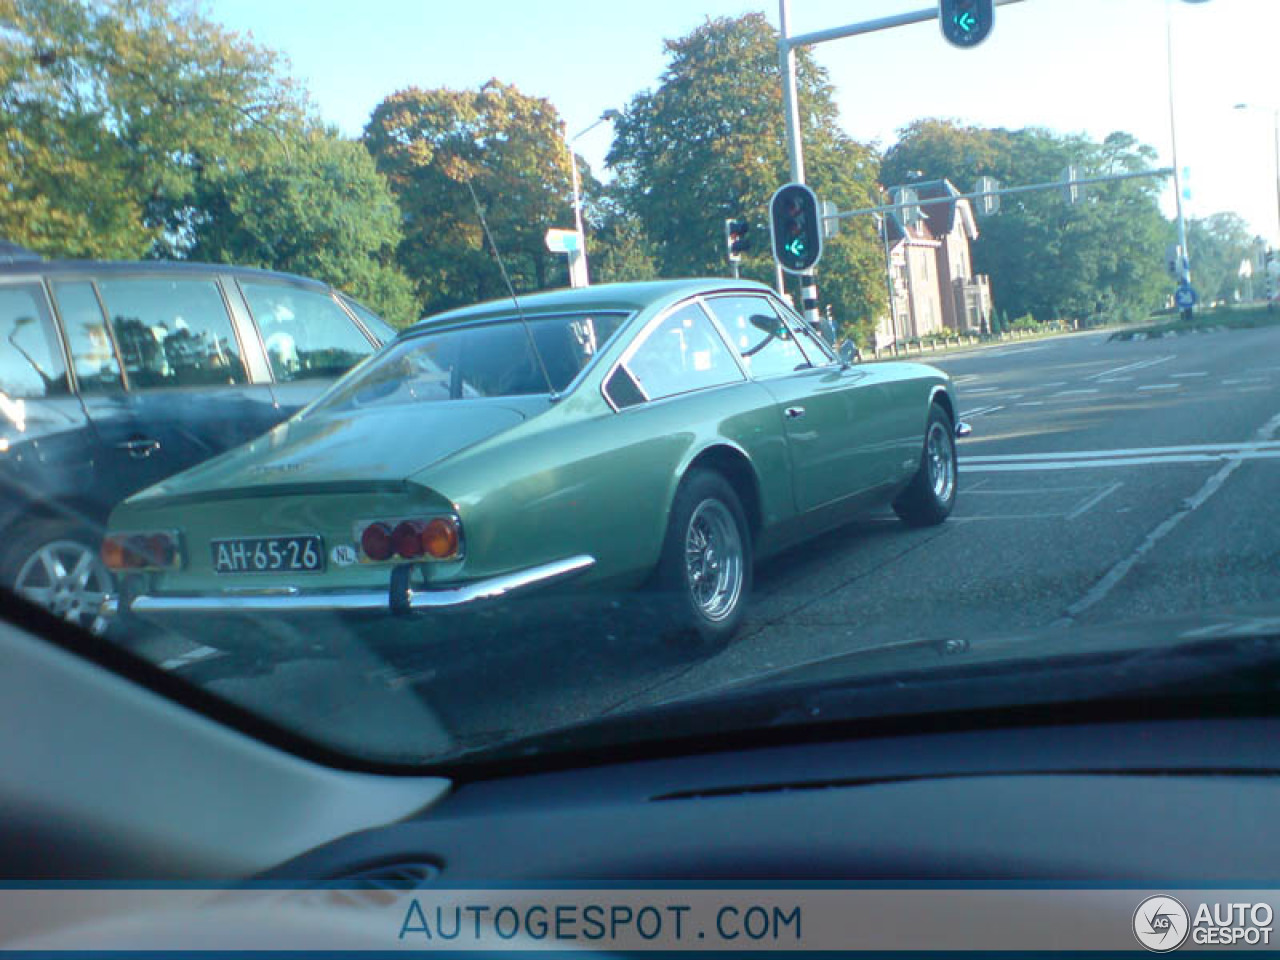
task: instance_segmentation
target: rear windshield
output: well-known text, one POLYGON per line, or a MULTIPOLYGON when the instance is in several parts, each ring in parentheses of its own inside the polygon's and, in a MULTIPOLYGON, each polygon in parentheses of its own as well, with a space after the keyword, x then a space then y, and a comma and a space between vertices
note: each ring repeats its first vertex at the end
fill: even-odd
POLYGON ((526 324, 517 318, 426 333, 393 344, 341 381, 312 407, 311 412, 457 399, 533 395, 563 392, 594 359, 627 318, 625 313, 577 313, 529 318, 526 324))

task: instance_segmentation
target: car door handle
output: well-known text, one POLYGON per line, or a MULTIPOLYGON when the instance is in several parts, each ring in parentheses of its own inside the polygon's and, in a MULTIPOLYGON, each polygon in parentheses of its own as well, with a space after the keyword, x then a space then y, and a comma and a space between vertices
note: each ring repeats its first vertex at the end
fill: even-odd
POLYGON ((136 437, 117 443, 116 447, 127 452, 130 457, 137 459, 147 458, 161 446, 159 441, 151 438, 136 437))
POLYGON ((804 417, 806 412, 804 407, 800 406, 794 406, 785 408, 785 416, 789 419, 799 419, 804 417))

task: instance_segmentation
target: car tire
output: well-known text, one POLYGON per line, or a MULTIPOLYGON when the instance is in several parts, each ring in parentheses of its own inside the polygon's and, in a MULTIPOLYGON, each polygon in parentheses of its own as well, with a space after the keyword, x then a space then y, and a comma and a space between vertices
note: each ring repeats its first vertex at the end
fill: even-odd
POLYGON ((100 613, 101 601, 116 591, 116 582, 99 557, 100 536, 85 527, 65 520, 51 519, 23 527, 16 532, 0 566, 0 582, 17 594, 61 617, 98 635, 106 634, 109 623, 100 613))
POLYGON ((663 607, 662 633, 671 640, 694 640, 713 645, 726 644, 740 626, 752 583, 753 565, 751 534, 741 502, 732 485, 720 473, 697 469, 683 478, 673 502, 656 580, 663 607))
POLYGON ((920 527, 940 524, 948 518, 954 506, 958 479, 955 432, 951 418, 940 405, 932 404, 930 410, 919 468, 906 488, 893 503, 894 512, 909 526, 920 527))

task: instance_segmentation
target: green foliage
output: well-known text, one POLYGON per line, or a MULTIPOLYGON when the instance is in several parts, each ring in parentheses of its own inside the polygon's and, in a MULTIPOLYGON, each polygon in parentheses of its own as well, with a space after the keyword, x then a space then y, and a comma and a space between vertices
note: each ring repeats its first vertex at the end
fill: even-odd
POLYGON ((252 152, 302 115, 301 98, 277 73, 277 57, 198 15, 194 7, 153 0, 4 0, 6 29, 0 36, 0 126, 9 149, 0 166, 7 201, 0 204, 0 233, 46 255, 114 257, 180 253, 187 241, 199 182, 207 167, 252 152))
MULTIPOLYGON (((1165 249, 1172 236, 1170 224, 1160 214, 1157 199, 1164 182, 1155 177, 1088 186, 1082 203, 1066 205, 1058 191, 1051 190, 1003 197, 1001 214, 983 219, 973 249, 975 271, 991 275, 994 301, 1016 314, 1082 319, 1116 308, 1151 310, 1161 303, 1168 287, 1163 264, 1165 249)), ((920 120, 901 130, 901 140, 887 153, 882 166, 885 184, 906 183, 912 171, 921 171, 925 179, 948 178, 962 190, 971 190, 978 176, 993 176, 1008 186, 1056 181, 1067 164, 1075 164, 1084 175, 1135 172, 1154 167, 1156 152, 1125 133, 1112 133, 1099 144, 1082 136, 1063 136, 1038 128, 1013 130, 967 127, 948 120, 920 120)))
POLYGON ((572 225, 570 168, 560 116, 547 100, 523 95, 517 88, 492 80, 472 91, 405 89, 386 98, 375 109, 365 129, 364 144, 389 183, 403 213, 404 238, 399 247, 398 262, 415 283, 418 299, 430 311, 507 295, 498 264, 485 239, 467 184, 473 186, 517 292, 538 289, 564 281, 562 258, 547 251, 544 241, 546 229, 572 225))
POLYGON ((417 318, 418 312, 411 284, 393 263, 394 252, 401 239, 398 206, 363 145, 342 139, 332 132, 314 128, 273 145, 242 165, 228 165, 203 176, 198 193, 200 214, 192 226, 193 243, 189 253, 194 259, 284 270, 322 279, 348 292, 393 323, 404 324, 417 318))
MULTIPOLYGON (((738 18, 709 20, 685 37, 666 42, 669 61, 657 89, 636 95, 615 127, 615 140, 607 161, 618 177, 620 201, 652 240, 657 269, 664 276, 728 274, 723 245, 723 219, 742 216, 753 224, 753 250, 741 262, 742 275, 771 283, 775 274, 768 248, 767 205, 773 191, 788 178, 776 33, 761 14, 748 14, 738 18)), ((847 209, 874 203, 878 159, 873 150, 849 139, 840 129, 831 85, 807 49, 797 51, 798 82, 808 181, 821 197, 847 209)), ((821 297, 832 305, 844 335, 869 326, 874 316, 885 311, 882 253, 872 224, 845 225, 840 236, 828 242, 817 270, 821 297)))
MULTIPOLYGON (((1187 244, 1191 257, 1193 282, 1204 304, 1220 300, 1231 302, 1242 289, 1244 282, 1238 272, 1243 261, 1252 258, 1252 236, 1244 219, 1234 213, 1222 212, 1203 219, 1191 219, 1187 221, 1187 244)), ((1254 283, 1259 291, 1264 285, 1263 278, 1257 278, 1254 283)))

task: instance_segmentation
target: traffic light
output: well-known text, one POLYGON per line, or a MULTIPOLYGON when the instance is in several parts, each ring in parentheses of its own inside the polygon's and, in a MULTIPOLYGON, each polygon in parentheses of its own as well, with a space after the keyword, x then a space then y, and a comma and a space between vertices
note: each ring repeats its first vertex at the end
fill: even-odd
POLYGON ((738 262, 744 252, 749 251, 750 246, 749 235, 749 225, 746 220, 738 219, 726 219, 724 223, 726 248, 729 262, 738 262))
POLYGON ((945 39, 956 47, 971 48, 983 42, 991 32, 994 21, 994 0, 939 0, 938 4, 940 25, 945 39))
POLYGON ((817 196, 804 184, 792 183, 779 187, 770 201, 770 228, 774 257, 783 270, 796 274, 805 273, 819 261, 822 251, 822 227, 817 196))

